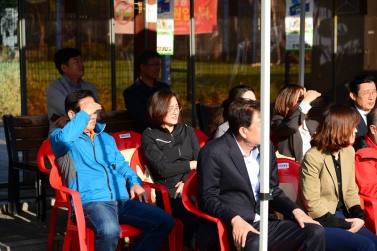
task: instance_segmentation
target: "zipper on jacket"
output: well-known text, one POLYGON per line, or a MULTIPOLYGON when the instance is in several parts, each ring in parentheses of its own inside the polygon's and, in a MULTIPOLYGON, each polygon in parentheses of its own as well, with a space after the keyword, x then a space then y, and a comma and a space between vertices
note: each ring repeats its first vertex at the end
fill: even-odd
POLYGON ((79 189, 79 180, 77 170, 76 172, 76 187, 77 185, 76 191, 80 192, 79 189))
POLYGON ((113 199, 113 195, 110 184, 109 177, 108 173, 106 169, 102 164, 97 161, 95 148, 94 144, 94 140, 93 138, 92 145, 94 154, 94 158, 96 162, 100 165, 101 165, 104 170, 106 175, 107 183, 110 193, 110 197, 112 201, 113 199))
MULTIPOLYGON (((175 142, 174 137, 172 133, 170 134, 172 138, 173 148, 175 144, 175 142)), ((181 152, 180 147, 178 147, 178 151, 180 158, 182 156, 181 152)))

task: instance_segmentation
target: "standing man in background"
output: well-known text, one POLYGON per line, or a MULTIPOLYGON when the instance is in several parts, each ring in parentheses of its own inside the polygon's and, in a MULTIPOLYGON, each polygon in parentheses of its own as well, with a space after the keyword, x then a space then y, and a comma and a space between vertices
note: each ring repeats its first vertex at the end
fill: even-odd
POLYGON ((134 83, 124 90, 123 94, 124 96, 125 106, 136 123, 136 131, 141 133, 148 127, 152 126, 151 122, 149 122, 146 116, 147 108, 147 104, 150 97, 156 92, 160 90, 166 89, 170 89, 169 85, 165 83, 158 81, 157 80, 159 76, 161 67, 160 56, 156 51, 149 50, 145 50, 139 55, 138 60, 138 64, 140 71, 140 77, 136 79, 134 83))
MULTIPOLYGON (((68 118, 66 115, 64 101, 67 95, 72 92, 77 90, 86 89, 92 91, 95 101, 99 102, 97 91, 95 87, 92 83, 83 80, 82 78, 85 74, 84 62, 82 59, 80 51, 73 48, 64 48, 57 51, 54 56, 54 62, 57 69, 61 75, 61 77, 52 82, 48 87, 46 93, 46 98, 48 114, 50 121, 50 126, 49 135, 57 128, 63 128, 66 124, 68 118)), ((106 112, 102 105, 102 108, 99 113, 100 117, 106 117, 106 112)))

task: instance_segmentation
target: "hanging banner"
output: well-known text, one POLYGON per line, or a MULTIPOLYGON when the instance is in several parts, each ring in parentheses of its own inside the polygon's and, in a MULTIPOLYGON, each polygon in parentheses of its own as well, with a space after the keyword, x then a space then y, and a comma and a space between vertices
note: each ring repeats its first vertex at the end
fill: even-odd
POLYGON ((115 29, 115 33, 118 34, 134 34, 134 10, 133 3, 134 5, 134 0, 114 0, 114 9, 115 29))
MULTIPOLYGON (((286 51, 299 51, 300 29, 300 0, 286 0, 286 15, 285 19, 286 35, 286 51)), ((305 13, 305 50, 308 51, 312 50, 313 46, 313 0, 306 0, 305 13)))
POLYGON ((157 32, 157 52, 161 55, 173 55, 174 51, 174 0, 158 0, 157 9, 157 24, 156 28, 157 32))
MULTIPOLYGON (((194 2, 195 31, 195 34, 206 33, 212 33, 216 31, 217 21, 217 0, 193 0, 194 2)), ((190 0, 174 0, 174 22, 175 26, 174 30, 176 35, 188 35, 190 30, 190 0)))

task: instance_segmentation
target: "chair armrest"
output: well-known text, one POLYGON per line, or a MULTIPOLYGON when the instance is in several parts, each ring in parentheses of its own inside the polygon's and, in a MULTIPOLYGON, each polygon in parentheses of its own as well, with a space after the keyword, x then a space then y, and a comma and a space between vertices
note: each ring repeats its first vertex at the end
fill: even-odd
POLYGON ((143 186, 149 186, 149 187, 160 191, 162 196, 164 207, 165 211, 166 211, 170 214, 172 214, 171 208, 169 195, 167 189, 162 185, 157 184, 148 182, 143 181, 143 186))
POLYGON ((54 183, 53 188, 66 194, 70 196, 73 203, 75 214, 76 221, 76 225, 78 229, 78 233, 79 235, 84 234, 84 238, 79 238, 80 244, 80 248, 82 251, 83 245, 86 247, 85 251, 87 249, 86 245, 85 241, 86 237, 85 238, 86 232, 86 227, 81 198, 79 192, 73 190, 61 185, 57 185, 55 184, 54 183))
POLYGON ((221 245, 224 245, 225 247, 229 247, 226 226, 224 222, 217 218, 204 213, 193 205, 190 200, 187 196, 183 196, 182 199, 184 205, 186 209, 197 216, 216 223, 220 240, 221 245))
POLYGON ((182 199, 183 203, 187 210, 200 217, 205 219, 209 220, 218 224, 221 220, 217 218, 204 213, 193 205, 190 200, 185 200, 189 198, 182 197, 182 199))

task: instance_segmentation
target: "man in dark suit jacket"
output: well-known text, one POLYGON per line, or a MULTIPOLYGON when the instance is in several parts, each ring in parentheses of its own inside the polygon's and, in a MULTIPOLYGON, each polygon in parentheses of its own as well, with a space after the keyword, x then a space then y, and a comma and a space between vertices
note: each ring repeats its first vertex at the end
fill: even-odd
POLYGON ((366 123, 366 116, 375 105, 376 99, 376 85, 372 76, 362 74, 359 75, 350 82, 350 96, 354 103, 355 104, 351 107, 358 112, 361 118, 360 122, 357 126, 357 130, 356 137, 364 136, 368 131, 366 123))
POLYGON ((129 112, 131 116, 136 122, 136 131, 141 133, 147 128, 152 126, 152 123, 148 120, 146 116, 147 110, 147 104, 150 97, 156 92, 160 90, 166 89, 170 89, 169 85, 165 83, 156 80, 158 79, 161 67, 160 56, 156 51, 149 50, 145 50, 139 55, 138 60, 138 64, 140 71, 140 77, 136 79, 134 83, 124 90, 123 94, 126 108, 129 112))
MULTIPOLYGON (((260 178, 259 157, 259 149, 261 134, 261 125, 260 110, 258 101, 240 99, 232 102, 229 111, 229 123, 230 129, 221 137, 213 140, 203 147, 199 154, 197 169, 198 179, 198 202, 201 210, 224 221, 228 227, 228 236, 232 250, 241 250, 241 246, 244 251, 259 250, 259 220, 260 216, 259 189, 260 178)), ((279 187, 277 164, 273 146, 270 142, 270 187, 273 200, 269 201, 269 206, 293 221, 281 221, 269 215, 268 236, 268 250, 325 250, 325 234, 322 226, 307 215, 294 203, 289 199, 279 187)), ((202 220, 198 232, 197 239, 200 250, 215 250, 218 239, 216 227, 212 222, 202 220)))

